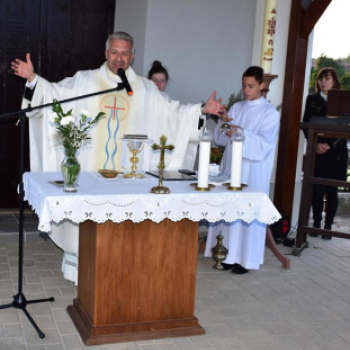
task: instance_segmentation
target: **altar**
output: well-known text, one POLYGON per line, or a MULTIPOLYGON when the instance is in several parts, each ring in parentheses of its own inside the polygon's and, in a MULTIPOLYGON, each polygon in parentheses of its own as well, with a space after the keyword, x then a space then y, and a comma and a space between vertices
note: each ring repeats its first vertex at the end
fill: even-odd
POLYGON ((249 223, 255 220, 268 224, 278 221, 280 215, 266 194, 246 188, 239 192, 231 192, 219 184, 209 192, 196 192, 187 181, 166 183, 173 193, 160 195, 149 193, 150 188, 157 184, 157 179, 149 176, 143 179, 104 178, 98 173, 83 172, 79 180, 78 192, 67 194, 54 182, 61 179, 60 173, 24 173, 25 198, 39 216, 39 230, 49 232, 53 224, 67 220, 80 225, 79 240, 79 257, 78 294, 68 311, 85 344, 90 345, 158 338, 197 335, 205 333, 194 314, 198 242, 198 222, 203 219, 210 222, 242 220, 249 223))

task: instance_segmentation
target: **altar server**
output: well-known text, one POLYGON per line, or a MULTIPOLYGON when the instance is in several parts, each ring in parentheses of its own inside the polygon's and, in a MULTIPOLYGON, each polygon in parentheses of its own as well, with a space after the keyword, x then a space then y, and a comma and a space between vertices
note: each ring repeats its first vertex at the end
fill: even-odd
MULTIPOLYGON (((252 66, 245 71, 242 78, 242 89, 245 100, 234 104, 225 117, 218 122, 214 136, 215 142, 225 148, 221 165, 221 171, 228 173, 231 169, 231 160, 232 146, 230 140, 233 130, 221 131, 222 122, 229 122, 232 127, 238 126, 244 129, 244 134, 242 172, 242 183, 247 185, 251 188, 269 194, 270 179, 273 167, 280 122, 280 116, 276 109, 261 96, 261 91, 264 87, 263 80, 263 68, 252 66)), ((224 245, 230 250, 224 262, 224 269, 232 269, 233 273, 241 274, 253 270, 258 270, 264 259, 264 252, 266 233, 266 225, 256 221, 249 224, 239 220, 232 223, 220 222, 209 225, 205 256, 211 257, 211 248, 217 244, 216 236, 221 232, 224 237, 224 245)))

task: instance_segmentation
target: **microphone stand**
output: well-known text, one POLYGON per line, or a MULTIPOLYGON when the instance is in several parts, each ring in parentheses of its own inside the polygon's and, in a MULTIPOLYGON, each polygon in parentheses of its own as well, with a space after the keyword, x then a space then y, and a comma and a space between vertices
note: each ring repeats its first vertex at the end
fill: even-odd
MULTIPOLYGON (((20 128, 20 166, 19 195, 19 247, 18 278, 18 291, 16 295, 14 295, 12 303, 0 305, 0 310, 12 307, 23 311, 29 321, 38 333, 39 338, 44 338, 45 334, 41 331, 34 320, 29 313, 26 308, 28 304, 47 302, 54 302, 54 297, 46 298, 48 299, 27 300, 23 292, 23 240, 24 204, 24 187, 23 183, 24 163, 24 144, 26 113, 29 112, 51 106, 55 103, 53 102, 33 107, 29 106, 28 108, 21 110, 0 115, 0 119, 14 115, 18 115, 19 119, 18 121, 20 128)), ((125 89, 126 87, 124 83, 119 83, 116 88, 101 91, 94 93, 83 95, 68 99, 57 101, 59 103, 65 103, 80 99, 113 92, 125 89)))

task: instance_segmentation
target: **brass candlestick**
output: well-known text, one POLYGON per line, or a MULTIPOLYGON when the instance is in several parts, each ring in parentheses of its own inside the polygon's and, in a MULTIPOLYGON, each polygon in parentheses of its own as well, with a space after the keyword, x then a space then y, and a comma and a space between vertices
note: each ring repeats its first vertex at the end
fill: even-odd
POLYGON ((223 245, 223 239, 224 237, 220 234, 222 233, 221 231, 217 237, 217 244, 216 246, 212 248, 212 256, 216 263, 213 267, 214 268, 219 270, 223 270, 224 269, 222 264, 220 263, 225 260, 228 253, 228 249, 223 245))
POLYGON ((163 134, 160 138, 160 145, 154 144, 151 146, 153 150, 160 150, 160 161, 158 166, 159 172, 159 182, 158 186, 154 187, 150 190, 151 193, 160 194, 167 194, 171 192, 169 188, 163 186, 163 171, 165 167, 164 158, 164 153, 166 149, 172 151, 175 147, 172 145, 165 145, 166 143, 167 137, 163 134))

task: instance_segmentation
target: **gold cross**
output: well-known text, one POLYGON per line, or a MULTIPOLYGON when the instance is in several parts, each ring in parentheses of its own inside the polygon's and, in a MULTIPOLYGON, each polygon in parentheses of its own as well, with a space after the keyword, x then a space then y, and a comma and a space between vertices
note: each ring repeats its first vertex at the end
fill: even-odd
POLYGON ((163 134, 160 138, 160 145, 156 144, 155 143, 151 146, 153 150, 161 150, 160 157, 160 162, 158 167, 160 170, 161 171, 163 170, 165 166, 164 161, 164 154, 165 150, 169 150, 172 151, 175 147, 172 145, 166 145, 167 137, 164 135, 163 134))
POLYGON ((159 182, 158 186, 152 188, 150 192, 152 193, 163 194, 167 194, 171 192, 169 188, 163 186, 163 169, 165 168, 164 159, 164 154, 165 150, 169 150, 172 151, 175 147, 172 145, 166 145, 167 137, 163 134, 160 138, 160 145, 156 144, 155 143, 151 146, 153 150, 161 150, 160 157, 160 161, 158 166, 159 170, 159 182))

